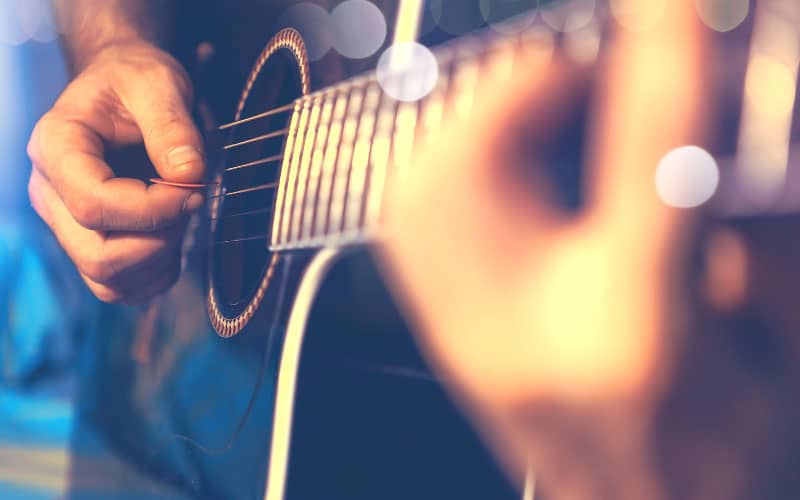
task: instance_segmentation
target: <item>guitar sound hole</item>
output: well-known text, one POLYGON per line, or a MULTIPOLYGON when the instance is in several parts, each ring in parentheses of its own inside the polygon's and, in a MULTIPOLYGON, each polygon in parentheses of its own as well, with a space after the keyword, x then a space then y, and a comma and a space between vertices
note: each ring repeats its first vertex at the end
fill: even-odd
MULTIPOLYGON (((284 131, 288 128, 292 109, 236 126, 222 138, 223 145, 234 145, 225 152, 217 177, 220 184, 212 208, 211 284, 218 306, 225 317, 232 318, 242 313, 259 288, 271 260, 269 248, 277 186, 286 138, 284 131), (266 136, 271 136, 248 144, 237 144, 266 136)), ((264 65, 246 99, 245 105, 238 118, 245 118, 288 105, 303 94, 295 57, 287 50, 281 49, 271 56, 264 65)))

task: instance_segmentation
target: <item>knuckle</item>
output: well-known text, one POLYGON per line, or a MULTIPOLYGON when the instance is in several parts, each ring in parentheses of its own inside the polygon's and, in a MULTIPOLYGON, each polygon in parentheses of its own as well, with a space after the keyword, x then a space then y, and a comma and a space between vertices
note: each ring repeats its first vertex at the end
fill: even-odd
POLYGON ((53 227, 49 218, 49 213, 44 201, 43 200, 39 191, 39 188, 32 183, 29 183, 28 188, 28 196, 30 201, 30 205, 36 214, 52 229, 53 227))
POLYGON ((40 211, 39 188, 34 180, 33 175, 29 179, 27 186, 27 191, 28 195, 31 205, 38 214, 40 211))
POLYGON ((191 85, 188 78, 183 69, 177 62, 174 63, 168 60, 164 61, 159 60, 147 65, 143 70, 142 75, 145 82, 153 88, 172 89, 176 90, 178 94, 186 98, 191 96, 191 85))
POLYGON ((178 111, 170 108, 171 109, 165 109, 159 118, 151 127, 147 134, 147 138, 150 142, 175 135, 177 131, 183 132, 189 125, 188 118, 178 111))
POLYGON ((114 282, 118 278, 120 273, 114 261, 108 253, 105 245, 101 244, 94 248, 86 250, 83 256, 76 260, 76 263, 83 274, 95 283, 103 285, 107 285, 114 282))
POLYGON ((97 230, 101 229, 103 224, 103 211, 102 206, 98 198, 95 194, 89 194, 65 200, 69 210, 75 220, 82 226, 88 229, 97 230))
POLYGON ((120 303, 124 300, 124 296, 118 291, 109 287, 93 283, 86 283, 92 293, 102 302, 113 304, 120 303))
POLYGON ((27 146, 27 153, 29 157, 33 162, 39 162, 42 158, 40 144, 50 141, 59 135, 60 123, 62 121, 57 118, 54 112, 50 111, 43 115, 36 124, 34 128, 27 146))
POLYGON ((150 83, 157 84, 173 84, 175 80, 175 73, 173 68, 161 61, 157 61, 156 63, 146 65, 144 76, 150 83))

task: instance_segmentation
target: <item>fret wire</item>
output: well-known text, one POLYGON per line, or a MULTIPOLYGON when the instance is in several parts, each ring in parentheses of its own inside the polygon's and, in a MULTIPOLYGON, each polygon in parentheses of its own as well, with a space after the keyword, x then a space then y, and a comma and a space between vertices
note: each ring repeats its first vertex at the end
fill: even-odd
POLYGON ((235 143, 223 146, 223 150, 229 150, 258 142, 264 141, 269 139, 281 137, 285 136, 289 133, 289 129, 283 129, 277 131, 265 134, 235 143))
MULTIPOLYGON (((497 43, 488 44, 475 38, 442 45, 434 52, 440 67, 440 79, 434 92, 425 99, 417 102, 398 102, 380 94, 375 111, 368 102, 368 87, 376 82, 374 74, 351 79, 298 99, 293 117, 296 126, 292 127, 285 151, 290 154, 281 167, 281 180, 285 188, 272 247, 278 248, 286 244, 316 243, 318 238, 341 235, 343 229, 362 229, 372 227, 380 221, 386 180, 393 170, 400 176, 409 165, 420 136, 434 138, 439 133, 444 114, 451 111, 463 117, 471 113, 475 100, 475 85, 490 50, 504 45, 497 43), (373 110, 377 116, 368 119, 361 115, 373 110), (326 106, 331 110, 330 123, 324 110, 326 106)), ((513 44, 525 43, 525 36, 515 36, 513 44)), ((508 59, 499 62, 498 67, 505 70, 508 59)))
POLYGON ((448 95, 449 71, 452 66, 448 64, 445 66, 440 66, 440 74, 435 87, 421 105, 420 119, 424 137, 426 142, 434 142, 440 131, 440 124, 444 114, 445 103, 448 95))
POLYGON ((374 135, 376 116, 381 94, 381 88, 377 85, 372 85, 366 89, 363 107, 360 115, 357 138, 354 148, 353 158, 347 194, 346 209, 343 226, 345 232, 356 232, 360 230, 368 172, 370 168, 370 160, 372 141, 374 135))
POLYGON ((381 208, 384 196, 385 186, 391 155, 396 114, 399 103, 387 95, 382 95, 382 102, 379 113, 371 157, 372 163, 371 172, 368 183, 364 217, 364 226, 368 232, 377 227, 380 217, 381 208))
POLYGON ((330 215, 336 168, 338 161, 344 123, 350 97, 349 93, 337 93, 329 135, 323 159, 322 172, 320 182, 320 195, 317 204, 317 210, 323 212, 316 218, 315 227, 313 233, 319 236, 324 236, 327 231, 330 215))
POLYGON ((467 118, 471 113, 473 108, 475 97, 475 92, 483 59, 483 52, 477 52, 475 49, 471 50, 471 44, 466 44, 461 48, 462 56, 453 70, 453 91, 450 98, 454 101, 451 107, 460 118, 467 118))
POLYGON ((340 147, 334 177, 334 183, 329 216, 325 234, 330 235, 341 232, 342 228, 344 212, 346 208, 346 199, 353 156, 353 151, 357 134, 360 114, 363 101, 363 89, 356 87, 350 93, 347 116, 344 123, 340 147))
POLYGON ((336 98, 335 94, 331 95, 323 95, 321 98, 323 103, 316 141, 312 151, 311 166, 309 181, 310 188, 313 189, 313 195, 307 194, 303 209, 303 219, 302 230, 300 237, 304 239, 310 239, 313 235, 313 231, 315 224, 315 220, 317 216, 316 205, 319 199, 319 193, 321 182, 321 173, 324 153, 329 134, 334 102, 336 98))
POLYGON ((397 175, 402 175, 403 171, 407 168, 410 162, 415 139, 418 108, 418 104, 414 102, 404 102, 399 105, 395 126, 395 133, 393 143, 393 148, 392 161, 397 171, 397 175))
POLYGON ((318 125, 321 111, 319 97, 311 101, 311 112, 305 137, 298 176, 298 189, 302 189, 302 193, 299 193, 293 207, 291 232, 290 239, 294 241, 298 240, 302 230, 303 216, 303 210, 309 186, 311 159, 316 138, 318 125))
POLYGON ((511 78, 514 66, 517 61, 517 56, 522 40, 516 37, 510 38, 501 38, 492 42, 486 50, 486 67, 483 71, 501 80, 511 78))
POLYGON ((290 228, 292 213, 294 205, 294 199, 297 189, 297 177, 302 151, 302 147, 307 129, 307 124, 309 116, 308 102, 304 102, 301 109, 298 128, 294 138, 293 153, 291 161, 289 165, 289 176, 287 188, 287 192, 281 226, 281 241, 285 243, 289 242, 290 228))
MULTIPOLYGON (((531 38, 525 32, 521 35, 495 37, 487 42, 482 43, 476 39, 467 39, 463 37, 441 45, 433 52, 440 63, 445 63, 457 58, 462 60, 479 55, 487 51, 486 45, 490 47, 499 44, 525 42, 526 38, 531 38)), ((353 87, 366 85, 376 80, 374 73, 355 77, 311 94, 301 97, 293 102, 267 111, 218 126, 215 130, 221 131, 254 121, 294 110, 298 104, 303 105, 306 100, 313 99, 326 95, 337 94, 350 91, 353 87)), ((538 37, 531 40, 538 42, 538 37)))
POLYGON ((299 120, 298 111, 303 105, 296 101, 292 114, 289 128, 292 134, 286 139, 283 157, 281 164, 279 176, 279 181, 280 185, 276 196, 275 207, 276 215, 273 219, 272 244, 279 242, 282 231, 283 215, 285 211, 285 200, 289 177, 288 167, 293 156, 293 150, 294 141, 291 139, 297 136, 297 129, 299 120))
POLYGON ((279 161, 283 159, 283 155, 275 155, 273 156, 230 167, 224 169, 225 172, 229 172, 234 171, 245 169, 252 167, 275 162, 279 161))

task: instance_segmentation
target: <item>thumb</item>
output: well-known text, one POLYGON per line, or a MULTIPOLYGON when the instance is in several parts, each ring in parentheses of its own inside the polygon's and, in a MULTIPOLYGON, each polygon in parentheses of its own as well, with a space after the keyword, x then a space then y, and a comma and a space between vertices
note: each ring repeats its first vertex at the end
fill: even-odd
POLYGON ((127 100, 127 107, 140 129, 148 155, 158 173, 163 179, 174 182, 193 183, 203 181, 206 165, 202 137, 191 117, 189 110, 191 92, 182 90, 177 76, 163 79, 154 85, 152 79, 140 79, 136 84, 129 87, 130 93, 127 100))

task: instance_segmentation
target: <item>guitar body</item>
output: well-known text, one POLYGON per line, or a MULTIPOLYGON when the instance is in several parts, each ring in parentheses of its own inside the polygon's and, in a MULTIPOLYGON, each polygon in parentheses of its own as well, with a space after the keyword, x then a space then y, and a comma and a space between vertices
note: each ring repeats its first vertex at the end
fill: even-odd
MULTIPOLYGON (((191 222, 185 254, 185 273, 170 292, 142 308, 106 307, 100 322, 117 326, 111 331, 97 331, 90 335, 73 440, 75 457, 69 471, 71 498, 195 498, 297 500, 313 499, 519 499, 519 492, 511 485, 423 361, 410 334, 383 285, 367 248, 359 245, 312 249, 272 249, 262 236, 270 226, 269 212, 275 205, 275 193, 252 192, 234 202, 229 194, 243 187, 281 182, 279 162, 271 169, 238 171, 226 177, 223 169, 285 152, 286 142, 278 136, 276 141, 260 143, 255 151, 224 153, 215 159, 218 186, 210 194, 209 210, 191 222), (231 209, 252 215, 227 218, 231 209)), ((376 61, 358 62, 352 72, 328 60, 313 65, 304 59, 296 31, 281 31, 262 50, 240 96, 234 120, 278 108, 324 84, 329 85, 376 61)), ((223 133, 217 140, 229 144, 283 128, 291 112, 223 133)))

